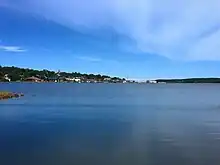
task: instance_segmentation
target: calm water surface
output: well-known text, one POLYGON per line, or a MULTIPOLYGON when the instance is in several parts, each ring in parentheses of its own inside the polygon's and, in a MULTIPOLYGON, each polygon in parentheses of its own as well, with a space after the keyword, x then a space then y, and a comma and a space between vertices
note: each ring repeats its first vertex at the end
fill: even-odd
POLYGON ((1 83, 0 90, 6 90, 25 93, 25 97, 18 99, 0 101, 0 165, 113 165, 220 165, 220 85, 216 84, 161 84, 156 85, 138 84, 59 84, 1 83))

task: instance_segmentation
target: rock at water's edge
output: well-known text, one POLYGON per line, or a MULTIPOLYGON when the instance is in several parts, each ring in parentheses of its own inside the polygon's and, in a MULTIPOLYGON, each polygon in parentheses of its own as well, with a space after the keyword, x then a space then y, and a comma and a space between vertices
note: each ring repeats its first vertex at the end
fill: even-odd
POLYGON ((14 98, 18 98, 24 96, 24 94, 20 93, 4 92, 0 92, 0 100, 14 98))

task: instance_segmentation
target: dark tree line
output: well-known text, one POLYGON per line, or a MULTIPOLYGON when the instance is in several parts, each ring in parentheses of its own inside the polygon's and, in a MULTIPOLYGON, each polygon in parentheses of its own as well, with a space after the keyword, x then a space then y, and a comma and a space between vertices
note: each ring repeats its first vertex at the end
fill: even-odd
MULTIPOLYGON (((37 70, 26 68, 20 68, 12 66, 13 67, 4 67, 0 66, 0 80, 2 81, 4 80, 4 76, 7 75, 11 80, 12 81, 17 81, 26 79, 26 78, 34 76, 42 79, 54 78, 58 76, 63 77, 69 78, 76 77, 80 77, 86 79, 91 79, 99 81, 103 81, 106 78, 111 78, 111 77, 106 75, 102 75, 98 74, 99 75, 91 74, 84 74, 77 72, 67 73, 69 72, 60 72, 58 73, 53 71, 45 70, 47 69, 41 70, 37 70)), ((119 77, 114 77, 111 79, 118 80, 123 80, 125 79, 117 78, 119 77)))
POLYGON ((157 82, 161 82, 172 83, 220 83, 220 78, 190 78, 186 79, 163 79, 157 80, 157 82))

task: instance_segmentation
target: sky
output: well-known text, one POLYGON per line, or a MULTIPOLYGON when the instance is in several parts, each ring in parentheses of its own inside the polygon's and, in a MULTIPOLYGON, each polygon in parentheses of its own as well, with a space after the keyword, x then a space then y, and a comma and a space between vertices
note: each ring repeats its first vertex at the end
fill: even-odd
POLYGON ((220 0, 186 0, 182 1, 170 0, 81 0, 0 0, 0 65, 9 66, 27 67, 37 69, 46 69, 66 71, 70 72, 97 73, 123 77, 131 79, 179 78, 192 77, 220 77, 220 12, 219 8, 220 4, 220 0))

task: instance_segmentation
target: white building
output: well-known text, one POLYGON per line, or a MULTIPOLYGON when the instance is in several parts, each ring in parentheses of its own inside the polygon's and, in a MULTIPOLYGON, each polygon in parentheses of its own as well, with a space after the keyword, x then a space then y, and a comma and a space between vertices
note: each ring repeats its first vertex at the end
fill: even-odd
POLYGON ((79 78, 74 78, 74 81, 79 83, 80 81, 81 83, 81 79, 79 78))
POLYGON ((111 78, 104 78, 104 81, 111 81, 111 78))
POLYGON ((75 78, 64 78, 68 81, 79 82, 77 83, 81 82, 81 78, 73 77, 75 78))
POLYGON ((156 84, 158 82, 155 80, 148 80, 145 82, 152 84, 156 84))
POLYGON ((11 80, 8 76, 8 75, 7 73, 4 77, 4 79, 10 82, 11 80))

